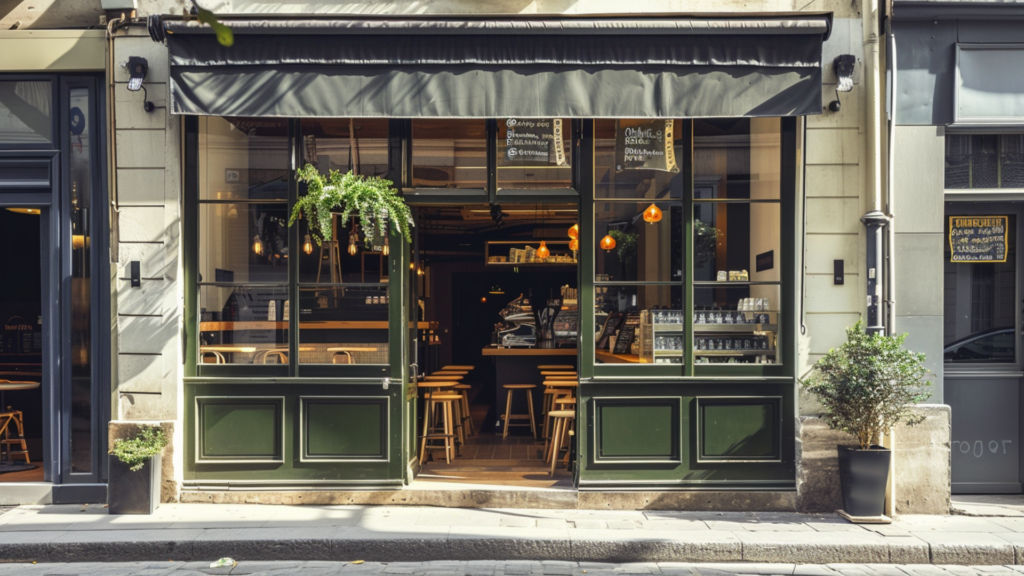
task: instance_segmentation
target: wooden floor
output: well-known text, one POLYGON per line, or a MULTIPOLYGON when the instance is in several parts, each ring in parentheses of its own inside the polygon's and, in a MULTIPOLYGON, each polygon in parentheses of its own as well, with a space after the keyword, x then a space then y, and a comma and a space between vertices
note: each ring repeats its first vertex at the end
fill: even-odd
POLYGON ((44 478, 42 462, 32 462, 39 467, 33 470, 26 470, 15 472, 0 474, 0 483, 5 482, 42 482, 44 478))

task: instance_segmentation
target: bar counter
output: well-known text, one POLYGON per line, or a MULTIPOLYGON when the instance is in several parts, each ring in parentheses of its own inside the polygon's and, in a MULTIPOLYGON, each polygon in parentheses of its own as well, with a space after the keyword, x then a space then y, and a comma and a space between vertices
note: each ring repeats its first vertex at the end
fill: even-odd
MULTIPOLYGON (((544 377, 540 375, 540 365, 557 363, 576 366, 577 347, 557 348, 543 341, 539 346, 530 348, 524 347, 501 348, 494 345, 483 348, 482 355, 491 358, 495 371, 496 394, 495 399, 495 419, 499 424, 496 431, 501 432, 500 417, 504 415, 508 392, 502 386, 506 384, 535 384, 536 388, 532 390, 535 417, 539 427, 542 423, 541 416, 544 377)), ((514 396, 512 413, 517 414, 527 414, 526 396, 520 390, 514 396)), ((521 427, 518 433, 523 433, 521 427)))

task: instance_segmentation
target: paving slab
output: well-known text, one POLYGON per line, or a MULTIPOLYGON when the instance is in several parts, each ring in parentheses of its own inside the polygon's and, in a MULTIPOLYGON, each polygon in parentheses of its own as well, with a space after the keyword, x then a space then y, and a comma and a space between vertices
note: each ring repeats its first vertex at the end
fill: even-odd
POLYGON ((568 529, 516 528, 495 528, 451 527, 447 543, 451 557, 466 560, 562 560, 572 557, 571 546, 568 529))
POLYGON ((931 552, 931 561, 936 564, 973 565, 998 565, 1013 564, 1015 558, 1014 545, 1004 539, 992 534, 972 532, 957 533, 953 532, 936 532, 932 533, 918 532, 915 536, 929 543, 931 552))
POLYGON ((749 562, 792 562, 804 564, 822 564, 836 562, 874 563, 889 563, 889 546, 883 537, 868 533, 813 532, 741 532, 736 534, 743 544, 743 560, 749 562))
POLYGON ((572 543, 572 559, 577 560, 612 562, 725 562, 742 560, 742 543, 736 535, 726 532, 700 531, 681 532, 646 530, 628 531, 616 531, 611 537, 607 531, 570 529, 568 533, 572 543))

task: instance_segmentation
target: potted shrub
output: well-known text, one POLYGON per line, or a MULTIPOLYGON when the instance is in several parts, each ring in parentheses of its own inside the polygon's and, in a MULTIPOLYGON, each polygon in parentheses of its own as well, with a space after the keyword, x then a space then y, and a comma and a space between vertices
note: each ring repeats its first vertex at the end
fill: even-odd
POLYGON ((162 428, 153 426, 143 426, 135 435, 129 438, 115 441, 109 452, 108 509, 109 514, 152 514, 159 503, 162 478, 161 463, 161 454, 168 441, 162 428))
POLYGON ((344 174, 336 170, 330 170, 325 177, 313 164, 307 164, 297 172, 297 179, 307 184, 307 193, 296 201, 289 222, 289 227, 305 214, 308 221, 310 234, 319 246, 325 241, 337 240, 334 236, 334 215, 340 216, 340 222, 345 223, 354 214, 363 230, 366 246, 371 247, 377 234, 383 236, 386 243, 387 228, 389 221, 410 243, 413 220, 409 209, 391 181, 378 177, 363 177, 351 171, 344 174))
POLYGON ((882 436, 900 422, 915 426, 925 418, 912 412, 912 405, 926 400, 931 394, 923 389, 931 383, 924 379, 927 371, 923 364, 926 355, 906 350, 903 345, 906 335, 866 334, 859 320, 856 325, 847 329, 847 340, 839 349, 833 349, 815 364, 811 377, 801 381, 803 387, 818 397, 824 408, 823 420, 830 428, 847 432, 856 437, 857 446, 838 446, 840 477, 844 510, 851 517, 883 516, 886 483, 891 459, 891 451, 878 445, 882 436))

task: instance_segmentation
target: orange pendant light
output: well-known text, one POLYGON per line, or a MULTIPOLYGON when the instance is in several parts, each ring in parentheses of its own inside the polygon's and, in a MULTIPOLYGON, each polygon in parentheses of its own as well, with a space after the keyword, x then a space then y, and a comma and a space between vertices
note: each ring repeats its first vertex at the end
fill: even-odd
POLYGON ((577 251, 579 248, 579 240, 575 238, 574 238, 570 240, 569 245, 570 250, 577 251))
POLYGON ((568 237, 575 240, 578 239, 579 233, 579 228, 578 224, 574 224, 568 231, 568 237))
POLYGON ((650 224, 656 223, 661 221, 663 216, 662 211, 654 204, 652 204, 644 211, 643 216, 644 221, 650 224))
POLYGON ((616 240, 608 234, 601 239, 600 244, 601 248, 607 251, 613 250, 616 246, 616 240))
POLYGON ((536 256, 539 258, 544 259, 548 258, 550 255, 550 251, 546 245, 546 241, 541 241, 539 247, 536 252, 536 256))

